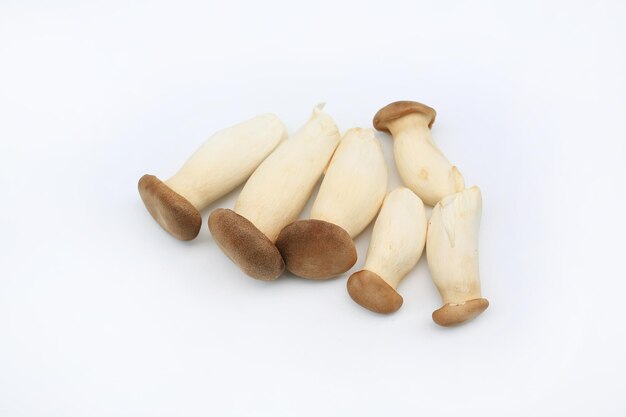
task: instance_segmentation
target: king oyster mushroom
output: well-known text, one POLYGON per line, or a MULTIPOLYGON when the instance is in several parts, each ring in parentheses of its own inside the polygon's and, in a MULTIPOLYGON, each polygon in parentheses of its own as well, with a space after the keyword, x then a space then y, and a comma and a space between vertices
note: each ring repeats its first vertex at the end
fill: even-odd
POLYGON ((475 186, 443 198, 434 208, 428 227, 426 248, 428 265, 433 279, 441 295, 444 305, 432 314, 433 320, 439 325, 450 326, 470 320, 482 313, 489 305, 488 299, 482 298, 479 273, 478 256, 478 237, 482 208, 482 199, 480 189, 475 186))
POLYGON ((381 205, 386 193, 388 176, 387 168, 381 146, 372 129, 352 128, 345 133, 330 163, 311 211, 310 219, 297 221, 284 228, 279 235, 276 244, 286 263, 286 268, 296 275, 311 279, 326 279, 345 272, 353 266, 357 259, 356 249, 353 240, 374 218, 381 205))
POLYGON ((332 118, 322 110, 322 106, 316 106, 308 122, 290 138, 281 144, 257 169, 248 180, 237 200, 234 211, 227 209, 218 209, 212 212, 209 218, 209 228, 215 241, 222 250, 240 269, 251 277, 263 280, 274 280, 283 273, 285 265, 283 258, 274 244, 281 230, 288 224, 296 220, 311 194, 315 185, 326 167, 340 139, 338 128, 332 118))
POLYGON ((203 143, 175 175, 164 182, 155 176, 146 174, 139 179, 138 187, 141 198, 152 217, 171 235, 181 240, 192 240, 198 235, 202 221, 200 211, 216 200, 234 189, 246 180, 259 165, 287 135, 286 128, 275 114, 264 114, 217 132, 203 143))
POLYGON ((353 273, 346 284, 349 294, 353 300, 362 306, 374 312, 386 314, 395 312, 402 306, 403 298, 396 290, 399 284, 409 271, 416 265, 422 254, 426 237, 427 221, 423 202, 408 188, 400 187, 388 194, 384 201, 374 227, 371 240, 363 270, 353 273))
POLYGON ((405 185, 417 194, 425 204, 433 206, 447 195, 460 191, 464 189, 464 179, 456 167, 452 165, 439 149, 432 139, 431 128, 437 115, 434 109, 421 103, 409 101, 398 101, 385 106, 376 113, 373 120, 374 127, 378 130, 391 133, 393 137, 394 156, 399 173, 405 185))

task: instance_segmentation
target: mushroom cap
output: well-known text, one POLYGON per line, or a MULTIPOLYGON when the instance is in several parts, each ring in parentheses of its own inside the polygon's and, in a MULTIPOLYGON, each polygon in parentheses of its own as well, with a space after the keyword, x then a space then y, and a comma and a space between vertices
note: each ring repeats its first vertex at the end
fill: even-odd
POLYGON ((284 272, 285 264, 276 246, 249 220, 229 209, 216 209, 209 216, 208 225, 215 242, 230 259, 244 272, 251 277, 262 280, 275 280, 284 272))
POLYGON ((372 271, 366 270, 361 270, 351 275, 347 283, 348 292, 353 300, 362 306, 374 312, 384 314, 389 314, 398 310, 403 305, 403 299, 401 295, 378 275, 372 271))
POLYGON ((155 220, 160 224, 163 229, 178 239, 185 241, 194 239, 198 234, 202 224, 202 219, 198 210, 186 199, 174 191, 155 176, 146 174, 139 179, 138 188, 141 197, 147 209, 155 220))
POLYGON ((276 246, 285 260, 287 270, 298 276, 309 279, 327 279, 338 275, 348 270, 356 263, 357 255, 354 243, 348 232, 339 226, 322 220, 313 219, 296 221, 283 228, 276 241, 276 246))
POLYGON ((387 105, 379 110, 375 115, 373 119, 373 125, 378 131, 389 132, 387 125, 388 122, 402 117, 412 113, 420 113, 426 115, 429 119, 428 128, 432 127, 436 116, 436 110, 422 103, 411 101, 397 101, 387 105))
POLYGON ((446 304, 431 315, 433 319, 437 324, 445 327, 463 323, 476 317, 488 308, 489 304, 489 300, 482 298, 469 300, 462 304, 446 304))

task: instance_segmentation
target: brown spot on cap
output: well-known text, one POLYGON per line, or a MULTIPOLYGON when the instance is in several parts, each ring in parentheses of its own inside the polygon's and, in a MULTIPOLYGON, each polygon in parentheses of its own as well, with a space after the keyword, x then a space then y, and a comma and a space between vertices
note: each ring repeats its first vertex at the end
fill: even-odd
POLYGON ((293 222, 282 230, 277 238, 276 245, 286 263, 286 268, 294 274, 304 278, 313 279, 327 279, 338 275, 348 270, 356 263, 357 255, 354 243, 347 231, 336 225, 325 221, 312 219, 293 222))
POLYGON ((378 275, 376 273, 366 270, 361 270, 351 275, 347 283, 347 288, 350 295, 353 300, 362 306, 374 312, 385 314, 393 313, 399 309, 403 303, 403 299, 401 295, 378 275))
POLYGON ((146 207, 152 216, 161 226, 165 230, 178 239, 186 241, 194 239, 198 234, 202 223, 202 219, 198 210, 186 199, 174 191, 155 176, 146 174, 139 180, 138 187, 140 195, 146 207))
POLYGON ((436 115, 436 111, 432 108, 424 104, 412 101, 398 101, 387 105, 379 110, 375 115, 373 120, 373 124, 376 129, 380 131, 389 132, 387 125, 388 122, 402 117, 412 113, 420 113, 426 115, 429 119, 429 129, 433 125, 436 115))
POLYGON ((209 228, 215 241, 225 254, 244 272, 251 277, 262 280, 273 280, 279 277, 284 270, 285 264, 276 246, 249 220, 229 209, 216 209, 210 214, 208 222, 209 228))
POLYGON ((451 326, 471 320, 480 314, 488 308, 489 304, 488 300, 483 298, 466 301, 464 304, 447 304, 435 311, 432 315, 433 320, 439 325, 444 326, 451 326))

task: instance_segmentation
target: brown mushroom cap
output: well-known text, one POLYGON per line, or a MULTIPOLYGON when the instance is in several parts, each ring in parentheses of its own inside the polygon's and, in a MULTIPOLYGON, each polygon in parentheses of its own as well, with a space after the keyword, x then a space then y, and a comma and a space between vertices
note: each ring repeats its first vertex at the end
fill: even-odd
POLYGON ((357 255, 354 243, 347 231, 334 224, 320 220, 311 219, 293 222, 282 230, 277 238, 276 245, 286 263, 287 270, 303 278, 324 280, 336 276, 348 270, 356 263, 357 255))
POLYGON ((350 295, 353 300, 362 306, 374 312, 385 314, 393 313, 399 309, 403 303, 403 299, 401 295, 378 275, 368 270, 361 270, 351 275, 347 283, 347 288, 350 295))
POLYGON ((462 304, 447 304, 435 311, 432 315, 433 320, 439 325, 444 326, 451 326, 471 320, 480 314, 488 308, 489 304, 488 299, 480 298, 467 301, 462 304))
POLYGON ((244 272, 251 277, 262 280, 275 280, 284 272, 285 264, 276 246, 249 220, 229 209, 216 209, 210 214, 208 222, 209 228, 215 241, 225 254, 244 272))
POLYGON ((199 212, 188 200, 181 196, 170 188, 155 176, 146 174, 139 179, 138 188, 141 197, 147 209, 155 220, 160 224, 162 228, 178 239, 186 241, 194 239, 198 234, 202 223, 202 219, 199 212))
POLYGON ((402 117, 412 113, 420 113, 429 117, 429 129, 433 125, 436 115, 436 110, 424 104, 412 101, 396 101, 380 109, 375 115, 373 119, 373 125, 378 131, 389 132, 387 125, 388 122, 402 117))

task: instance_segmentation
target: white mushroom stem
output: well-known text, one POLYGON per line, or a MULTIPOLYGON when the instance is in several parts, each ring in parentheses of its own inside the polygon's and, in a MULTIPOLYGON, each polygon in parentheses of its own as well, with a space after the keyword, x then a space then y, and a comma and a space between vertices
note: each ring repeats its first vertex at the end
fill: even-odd
POLYGON ((388 173, 381 145, 374 133, 373 129, 352 128, 345 133, 333 156, 311 211, 311 219, 322 220, 339 226, 348 232, 352 238, 356 237, 375 217, 384 199, 387 187, 388 173))
POLYGON ((419 113, 412 113, 386 123, 393 137, 394 145, 394 156, 399 173, 405 185, 412 190, 427 204, 433 206, 445 196, 460 191, 464 189, 464 179, 456 167, 451 165, 448 160, 434 143, 429 126, 430 120, 426 115, 419 113))
POLYGON ((446 197, 434 207, 428 228, 427 245, 427 256, 428 264, 433 280, 441 295, 444 304, 459 305, 467 301, 481 298, 481 291, 478 260, 478 237, 482 208, 482 201, 480 189, 475 186, 460 192, 446 197))
POLYGON ((267 113, 253 118, 218 132, 205 141, 195 152, 175 175, 165 182, 168 187, 186 199, 200 211, 219 198, 231 191, 245 181, 257 167, 276 147, 287 135, 286 128, 276 115, 267 113))
POLYGON ((248 180, 238 198, 235 208, 235 212, 248 219, 273 243, 282 229, 288 224, 296 220, 311 194, 315 185, 326 167, 340 139, 338 128, 332 118, 322 110, 323 105, 314 108, 311 118, 294 135, 279 146, 257 169, 248 180))
POLYGON ((427 221, 423 202, 409 189, 400 187, 388 194, 384 201, 374 226, 365 264, 364 269, 375 273, 388 284, 395 289, 408 272, 415 266, 422 254, 426 238, 427 221))

